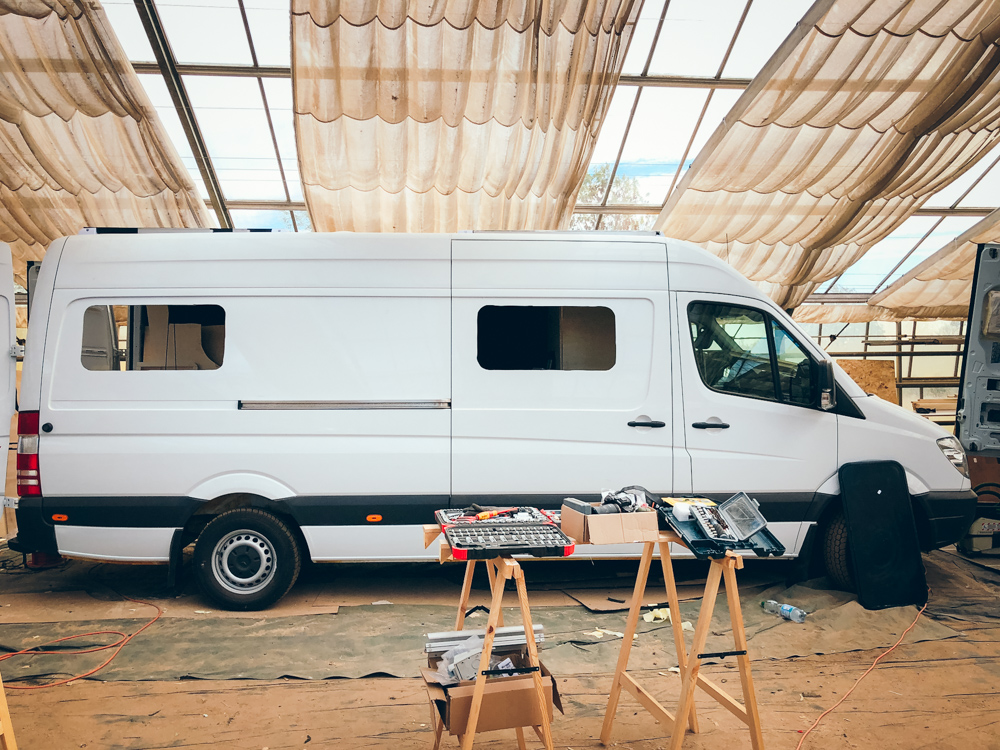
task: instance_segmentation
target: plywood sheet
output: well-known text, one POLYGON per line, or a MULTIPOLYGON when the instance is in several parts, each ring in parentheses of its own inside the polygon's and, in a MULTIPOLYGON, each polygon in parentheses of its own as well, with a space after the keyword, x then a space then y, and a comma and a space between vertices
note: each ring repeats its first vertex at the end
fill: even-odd
POLYGON ((836 362, 862 389, 892 403, 898 404, 896 385, 895 363, 890 360, 863 360, 841 359, 836 362))

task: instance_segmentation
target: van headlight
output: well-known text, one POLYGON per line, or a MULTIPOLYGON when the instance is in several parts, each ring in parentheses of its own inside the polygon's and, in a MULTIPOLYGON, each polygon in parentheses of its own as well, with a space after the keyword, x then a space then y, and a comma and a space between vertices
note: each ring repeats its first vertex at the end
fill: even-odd
POLYGON ((938 446, 944 455, 961 474, 967 478, 969 477, 968 466, 965 452, 959 440, 953 436, 941 438, 936 441, 938 446))

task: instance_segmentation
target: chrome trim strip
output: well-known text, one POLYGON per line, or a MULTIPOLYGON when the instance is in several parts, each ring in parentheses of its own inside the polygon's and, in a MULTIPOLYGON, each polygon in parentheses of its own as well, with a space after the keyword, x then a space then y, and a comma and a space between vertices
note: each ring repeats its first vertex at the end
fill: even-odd
POLYGON ((399 401, 247 401, 239 400, 237 406, 238 410, 391 410, 414 409, 451 409, 451 400, 399 401))

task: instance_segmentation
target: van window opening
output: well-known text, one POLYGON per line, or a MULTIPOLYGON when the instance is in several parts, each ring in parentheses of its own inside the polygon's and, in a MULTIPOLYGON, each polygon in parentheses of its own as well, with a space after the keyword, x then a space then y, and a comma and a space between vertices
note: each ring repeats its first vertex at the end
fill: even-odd
POLYGON ((84 311, 81 361, 85 369, 94 371, 191 370, 215 370, 222 366, 225 352, 225 311, 218 305, 94 305, 84 311))
POLYGON ((616 360, 616 328, 614 312, 608 307, 558 306, 489 306, 481 307, 478 314, 477 361, 485 370, 574 370, 607 371, 614 367, 616 360))
POLYGON ((700 376, 707 387, 720 392, 805 406, 813 406, 815 382, 812 359, 798 341, 770 315, 755 309, 723 304, 693 303, 687 308, 695 357, 700 376))

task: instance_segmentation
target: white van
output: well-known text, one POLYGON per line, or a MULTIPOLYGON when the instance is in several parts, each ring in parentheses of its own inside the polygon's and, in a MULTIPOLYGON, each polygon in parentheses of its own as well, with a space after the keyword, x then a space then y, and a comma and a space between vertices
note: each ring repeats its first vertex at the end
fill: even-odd
MULTIPOLYGON (((17 535, 10 548, 102 560, 175 564, 183 547, 196 539, 195 565, 204 590, 224 607, 264 608, 290 590, 305 554, 314 561, 427 560, 420 527, 438 508, 476 503, 558 508, 565 496, 597 499, 601 490, 638 484, 658 493, 697 493, 721 498, 743 489, 756 499, 788 556, 796 556, 818 528, 833 575, 848 576, 844 527, 838 504, 838 467, 853 461, 894 458, 905 467, 924 548, 952 543, 965 532, 975 504, 960 447, 941 428, 861 391, 785 314, 732 268, 695 246, 657 236, 568 233, 474 233, 453 235, 274 234, 74 235, 50 246, 35 285, 20 391, 17 535)), ((582 550, 581 554, 636 554, 634 548, 582 550)))

